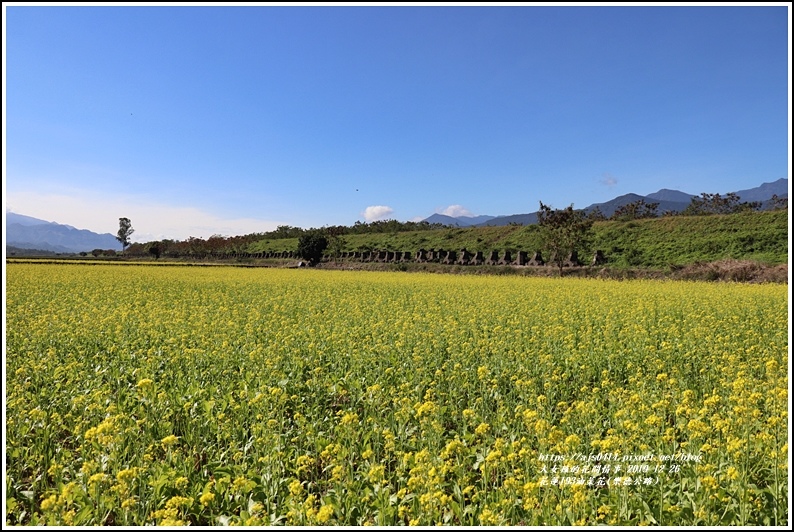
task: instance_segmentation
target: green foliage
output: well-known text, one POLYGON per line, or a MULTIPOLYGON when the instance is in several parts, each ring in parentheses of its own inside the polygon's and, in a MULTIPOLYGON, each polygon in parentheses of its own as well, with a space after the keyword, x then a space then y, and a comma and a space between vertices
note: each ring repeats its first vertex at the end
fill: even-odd
POLYGON ((96 248, 98 249, 92 249, 91 254, 95 257, 103 256, 110 257, 116 256, 116 251, 112 249, 110 249, 104 250, 96 248))
POLYGON ((538 214, 538 224, 540 228, 544 247, 550 255, 552 261, 558 266, 561 276, 564 265, 571 253, 581 250, 586 244, 589 238, 593 221, 585 216, 584 212, 580 210, 573 210, 573 204, 564 209, 553 209, 541 202, 538 214))
POLYGON ((723 197, 719 194, 702 193, 700 197, 693 197, 690 204, 681 214, 687 215, 730 214, 753 210, 757 210, 761 207, 761 202, 740 202, 740 198, 736 193, 732 192, 723 197))
POLYGON ((280 239, 285 238, 297 238, 301 236, 304 232, 303 228, 298 227, 294 227, 286 225, 282 225, 277 227, 275 231, 264 233, 263 237, 264 236, 268 238, 280 239))
POLYGON ((403 222, 391 219, 389 220, 380 220, 367 223, 358 221, 352 226, 331 226, 320 229, 315 228, 305 229, 286 225, 278 226, 275 231, 262 233, 261 236, 268 239, 287 239, 296 238, 314 231, 322 231, 337 236, 359 234, 377 234, 422 231, 438 230, 447 226, 437 223, 432 224, 425 221, 415 222, 411 221, 403 222))
POLYGON ((324 234, 320 231, 313 231, 301 236, 298 240, 297 252, 300 257, 308 261, 312 265, 319 263, 322 258, 324 252, 328 246, 328 240, 324 234))
POLYGON ((647 203, 642 199, 625 205, 618 208, 610 218, 611 220, 624 221, 628 221, 637 219, 654 218, 658 216, 657 210, 659 205, 657 202, 647 203))
POLYGON ((346 246, 346 242, 343 236, 342 237, 343 231, 341 227, 330 227, 325 230, 327 238, 329 251, 334 260, 338 259, 346 246))
POLYGON ((603 213, 597 205, 588 213, 587 217, 595 222, 596 221, 603 221, 607 219, 603 213))

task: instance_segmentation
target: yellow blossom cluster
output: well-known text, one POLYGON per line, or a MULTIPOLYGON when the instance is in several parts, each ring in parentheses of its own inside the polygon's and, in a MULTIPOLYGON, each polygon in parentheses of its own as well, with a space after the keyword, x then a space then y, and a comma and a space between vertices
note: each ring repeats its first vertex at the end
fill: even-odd
POLYGON ((623 281, 214 267, 11 263, 7 265, 6 342, 7 525, 87 526, 215 525, 489 525, 782 525, 788 517, 788 295, 785 286, 646 281, 623 281))

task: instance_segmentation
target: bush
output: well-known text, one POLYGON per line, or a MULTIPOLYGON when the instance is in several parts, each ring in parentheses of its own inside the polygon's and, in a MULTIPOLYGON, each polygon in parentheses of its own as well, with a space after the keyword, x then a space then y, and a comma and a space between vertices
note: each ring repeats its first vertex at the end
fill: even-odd
POLYGON ((318 231, 314 231, 303 235, 299 239, 297 253, 299 257, 305 259, 312 267, 322 260, 323 254, 328 246, 328 241, 324 234, 318 231))

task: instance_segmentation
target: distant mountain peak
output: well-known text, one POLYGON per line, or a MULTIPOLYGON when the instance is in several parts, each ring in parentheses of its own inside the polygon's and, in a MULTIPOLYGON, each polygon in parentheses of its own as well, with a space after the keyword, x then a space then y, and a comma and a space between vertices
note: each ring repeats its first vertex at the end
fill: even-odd
POLYGON ((667 189, 663 188, 656 192, 645 196, 654 200, 689 203, 694 196, 678 190, 667 189))

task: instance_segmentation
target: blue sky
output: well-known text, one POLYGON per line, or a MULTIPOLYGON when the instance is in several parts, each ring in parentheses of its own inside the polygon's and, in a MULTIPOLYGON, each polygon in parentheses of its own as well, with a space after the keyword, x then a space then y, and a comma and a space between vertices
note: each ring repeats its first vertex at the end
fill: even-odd
POLYGON ((241 234, 271 230, 278 225, 317 227, 377 219, 420 220, 434 213, 507 215, 537 211, 539 200, 556 207, 582 207, 627 193, 649 194, 665 187, 691 193, 736 191, 790 176, 790 87, 789 8, 784 4, 761 7, 548 7, 532 6, 428 7, 349 6, 39 7, 4 4, 4 201, 6 210, 104 233, 116 233, 121 215, 132 219, 134 241, 241 234))

